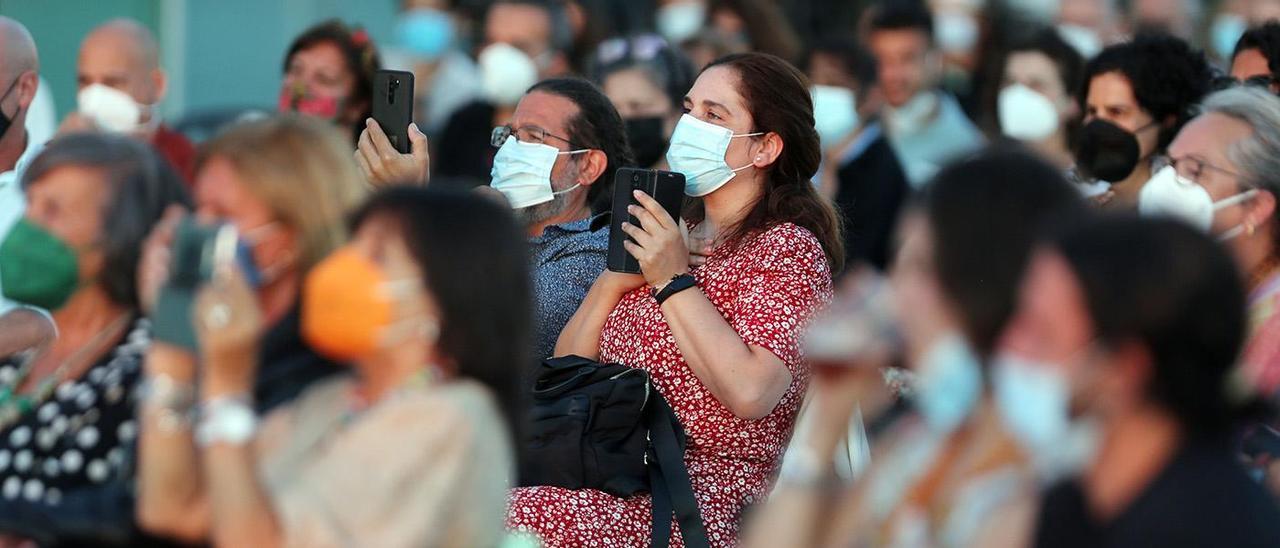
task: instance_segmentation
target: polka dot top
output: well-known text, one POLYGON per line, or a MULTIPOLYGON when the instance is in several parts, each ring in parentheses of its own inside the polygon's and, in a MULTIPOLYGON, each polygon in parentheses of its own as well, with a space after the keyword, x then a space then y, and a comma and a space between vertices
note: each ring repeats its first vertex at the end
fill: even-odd
MULTIPOLYGON (((149 321, 141 318, 134 321, 128 334, 104 357, 78 378, 63 381, 44 402, 39 403, 34 409, 0 431, 0 497, 9 501, 42 502, 57 506, 63 494, 78 488, 104 484, 129 473, 130 449, 137 437, 138 427, 134 415, 134 388, 140 380, 142 359, 150 342, 149 321)), ((0 361, 0 383, 13 383, 22 364, 17 360, 0 361)))

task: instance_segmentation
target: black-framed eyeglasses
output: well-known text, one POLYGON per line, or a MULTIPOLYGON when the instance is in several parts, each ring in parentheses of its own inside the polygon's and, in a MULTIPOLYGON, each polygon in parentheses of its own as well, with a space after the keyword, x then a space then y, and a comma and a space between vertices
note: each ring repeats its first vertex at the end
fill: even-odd
POLYGON ((1203 173, 1207 169, 1217 171, 1236 178, 1241 177, 1233 171, 1213 165, 1198 158, 1188 156, 1188 157, 1175 158, 1162 154, 1154 159, 1152 165, 1152 173, 1157 172, 1167 166, 1172 166, 1181 177, 1198 184, 1203 173))
POLYGON ((563 142, 574 148, 585 149, 592 147, 581 147, 566 138, 552 134, 537 126, 525 126, 515 129, 510 124, 493 128, 490 142, 493 147, 499 148, 506 142, 507 138, 514 135, 518 142, 544 144, 547 138, 552 138, 563 142))
POLYGON ((1228 75, 1223 75, 1213 79, 1211 83, 1212 89, 1218 91, 1238 87, 1255 87, 1274 91, 1276 86, 1280 83, 1274 76, 1268 75, 1257 75, 1242 80, 1228 75))

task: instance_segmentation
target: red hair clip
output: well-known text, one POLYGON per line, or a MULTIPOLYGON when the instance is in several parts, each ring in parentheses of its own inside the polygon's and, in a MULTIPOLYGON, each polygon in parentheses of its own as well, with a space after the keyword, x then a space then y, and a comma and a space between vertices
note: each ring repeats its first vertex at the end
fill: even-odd
POLYGON ((364 48, 369 42, 369 37, 367 31, 362 28, 354 31, 351 35, 351 41, 356 47, 364 48))

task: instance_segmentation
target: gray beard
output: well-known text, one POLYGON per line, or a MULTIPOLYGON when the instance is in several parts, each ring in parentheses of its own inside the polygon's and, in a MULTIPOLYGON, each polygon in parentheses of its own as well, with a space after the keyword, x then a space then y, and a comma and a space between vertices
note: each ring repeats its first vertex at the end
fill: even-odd
MULTIPOLYGON (((544 222, 562 214, 568 209, 571 200, 577 193, 573 191, 555 195, 551 201, 513 210, 517 220, 527 227, 544 222)), ((567 182, 553 183, 552 188, 555 193, 572 186, 572 182, 577 176, 576 170, 572 173, 565 173, 567 182)))

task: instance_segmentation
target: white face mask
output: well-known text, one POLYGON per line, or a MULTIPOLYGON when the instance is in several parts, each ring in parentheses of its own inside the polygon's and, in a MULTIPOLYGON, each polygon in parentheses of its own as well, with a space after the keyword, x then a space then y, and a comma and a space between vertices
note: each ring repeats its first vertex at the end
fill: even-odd
POLYGON ((658 8, 656 15, 656 27, 660 34, 673 44, 677 45, 698 33, 704 25, 706 16, 706 5, 700 0, 673 2, 658 8))
POLYGON ((581 186, 576 184, 564 190, 554 191, 551 182, 551 172, 558 156, 585 153, 587 149, 563 152, 547 144, 519 142, 514 136, 509 136, 496 154, 491 172, 491 187, 503 194, 514 209, 520 209, 548 202, 554 199, 557 195, 569 192, 581 186))
POLYGON ((854 93, 847 88, 834 86, 816 85, 811 88, 814 105, 815 128, 819 135, 821 143, 824 148, 833 145, 850 134, 857 127, 859 122, 854 93))
MULTIPOLYGON (((1139 212, 1145 216, 1169 216, 1183 220, 1206 233, 1210 232, 1216 211, 1239 204, 1253 196, 1257 191, 1252 189, 1216 202, 1202 186, 1179 175, 1173 166, 1165 166, 1148 181, 1139 194, 1139 212)), ((1239 235, 1243 231, 1242 227, 1235 227, 1219 236, 1223 241, 1239 235)))
POLYGON ((102 84, 95 83, 87 86, 80 90, 77 97, 79 112, 88 117, 101 128, 111 132, 122 133, 134 132, 144 128, 142 122, 143 114, 151 110, 151 106, 141 105, 125 92, 102 84))
POLYGON ((1094 421, 1085 419, 1073 420, 1070 415, 1071 385, 1060 364, 1035 362, 1009 354, 999 356, 993 367, 993 387, 997 408, 1005 426, 1031 458, 1035 468, 1051 480, 1080 471, 1092 461, 1098 445, 1098 430, 1094 421))
POLYGON ((1002 133, 1009 137, 1024 141, 1040 141, 1053 135, 1060 127, 1059 113, 1053 102, 1043 95, 1024 85, 1015 83, 1003 89, 998 96, 998 112, 1002 133))
POLYGON ((666 157, 671 169, 684 175, 686 179, 685 193, 689 196, 700 197, 711 193, 725 185, 741 171, 751 167, 751 163, 734 169, 726 163, 726 154, 731 140, 735 138, 763 135, 763 133, 735 134, 730 129, 700 120, 688 114, 684 114, 676 125, 666 157))
POLYGON ((539 81, 537 63, 522 51, 509 44, 503 43, 495 43, 483 49, 478 58, 481 75, 481 90, 483 98, 498 106, 515 106, 530 87, 539 81))
POLYGON ((970 53, 975 47, 979 37, 979 30, 978 25, 973 16, 967 13, 952 11, 938 13, 935 20, 936 24, 934 35, 941 50, 947 53, 957 54, 970 53))
POLYGON ((937 432, 949 432, 963 422, 980 398, 982 391, 982 374, 976 358, 961 335, 953 333, 933 344, 922 358, 918 368, 915 403, 917 408, 930 428, 937 432))
POLYGON ((1062 39, 1074 48, 1086 60, 1092 59, 1103 49, 1103 43, 1097 32, 1092 29, 1077 25, 1063 24, 1058 26, 1057 30, 1062 39))

